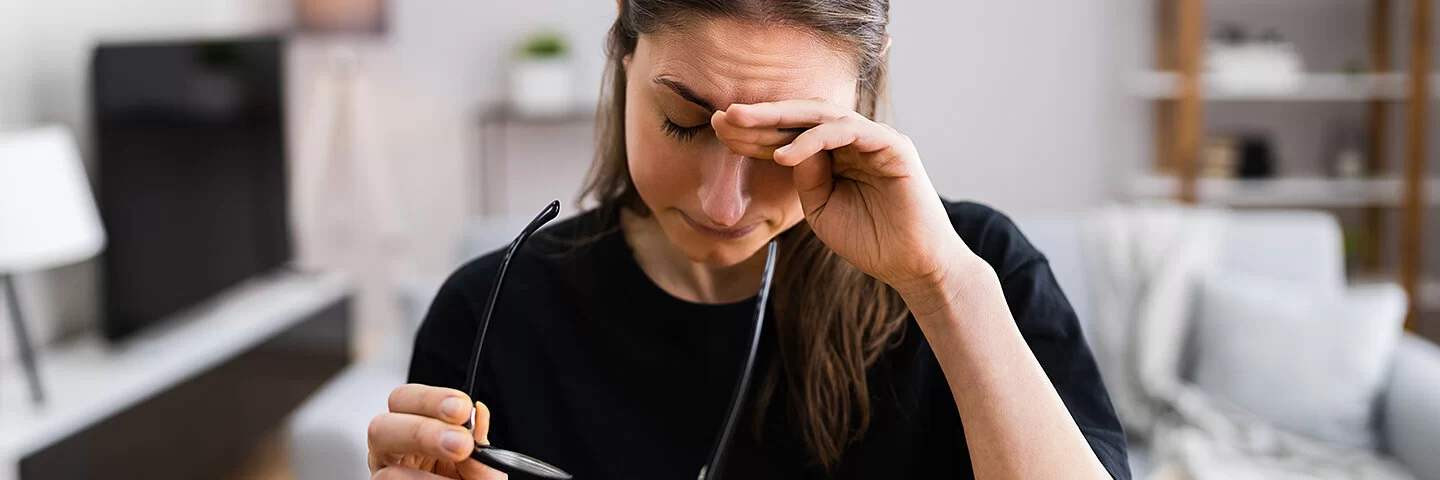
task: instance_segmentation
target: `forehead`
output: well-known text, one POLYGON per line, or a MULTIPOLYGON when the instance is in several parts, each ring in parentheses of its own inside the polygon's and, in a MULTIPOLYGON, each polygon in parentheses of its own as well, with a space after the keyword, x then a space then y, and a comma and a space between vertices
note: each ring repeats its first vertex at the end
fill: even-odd
POLYGON ((636 56, 648 56, 650 78, 665 77, 680 81, 715 101, 717 108, 724 108, 730 103, 753 103, 794 98, 823 98, 834 101, 847 101, 853 97, 856 79, 854 60, 809 32, 797 27, 777 26, 760 26, 729 20, 715 20, 685 29, 642 36, 636 56))

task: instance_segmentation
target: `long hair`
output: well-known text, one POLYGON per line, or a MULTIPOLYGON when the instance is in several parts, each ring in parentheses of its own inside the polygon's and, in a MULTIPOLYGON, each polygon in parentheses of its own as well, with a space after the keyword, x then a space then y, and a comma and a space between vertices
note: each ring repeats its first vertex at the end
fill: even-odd
MULTIPOLYGON (((867 370, 902 335, 908 311, 896 291, 863 272, 834 253, 803 222, 781 235, 781 256, 773 299, 776 337, 775 356, 758 387, 754 417, 757 436, 771 402, 783 388, 788 412, 814 461, 830 469, 838 464, 846 447, 863 436, 869 426, 871 409, 867 370)), ((886 100, 888 0, 623 0, 607 41, 608 58, 597 119, 596 156, 581 194, 601 204, 619 204, 642 215, 650 214, 638 195, 628 168, 624 126, 626 82, 622 60, 635 51, 639 35, 684 28, 715 19, 734 19, 764 25, 805 27, 836 48, 853 55, 858 79, 856 112, 875 120, 886 100)))

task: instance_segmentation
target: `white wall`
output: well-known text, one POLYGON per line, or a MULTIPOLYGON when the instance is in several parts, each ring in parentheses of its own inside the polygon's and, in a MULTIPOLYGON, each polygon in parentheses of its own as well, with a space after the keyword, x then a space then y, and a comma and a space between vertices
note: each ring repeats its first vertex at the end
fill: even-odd
POLYGON ((1025 1, 892 2, 892 84, 896 127, 916 141, 932 179, 943 196, 978 200, 1013 213, 1080 209, 1110 199, 1109 164, 1105 159, 1109 132, 1106 120, 1113 93, 1106 26, 1111 7, 1106 0, 1025 1))
POLYGON ((28 84, 20 72, 28 70, 27 42, 25 33, 24 20, 27 16, 27 4, 14 0, 2 0, 0 4, 0 129, 16 128, 26 122, 30 110, 29 103, 28 84))

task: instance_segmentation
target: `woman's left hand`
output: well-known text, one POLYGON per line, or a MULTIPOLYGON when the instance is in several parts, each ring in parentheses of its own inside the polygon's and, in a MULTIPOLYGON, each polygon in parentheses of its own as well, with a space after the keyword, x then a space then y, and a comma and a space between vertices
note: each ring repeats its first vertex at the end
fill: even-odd
POLYGON ((811 99, 752 104, 735 104, 714 114, 711 122, 721 142, 738 154, 761 159, 772 159, 778 164, 793 168, 793 178, 808 223, 821 241, 843 258, 900 292, 933 290, 935 284, 957 261, 974 257, 954 229, 910 139, 889 126, 872 121, 843 106, 821 100, 811 99))

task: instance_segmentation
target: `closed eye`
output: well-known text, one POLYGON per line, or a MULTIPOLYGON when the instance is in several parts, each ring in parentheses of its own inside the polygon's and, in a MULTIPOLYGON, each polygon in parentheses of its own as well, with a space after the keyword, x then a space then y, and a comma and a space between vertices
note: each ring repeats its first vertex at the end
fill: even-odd
POLYGON ((675 123, 668 118, 665 118, 662 123, 662 129, 669 135, 681 141, 687 141, 691 140, 703 129, 708 127, 708 123, 691 126, 681 126, 675 123))

